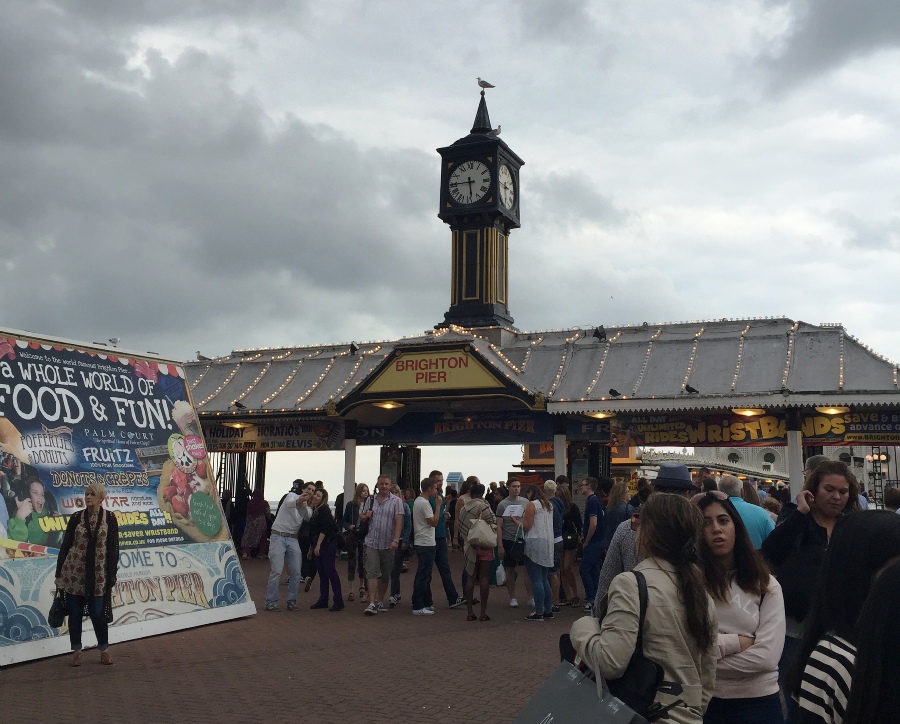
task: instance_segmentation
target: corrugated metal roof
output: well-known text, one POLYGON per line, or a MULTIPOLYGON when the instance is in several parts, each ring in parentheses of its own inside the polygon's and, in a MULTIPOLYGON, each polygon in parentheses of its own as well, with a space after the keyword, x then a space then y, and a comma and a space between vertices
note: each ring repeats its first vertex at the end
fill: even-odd
POLYGON ((365 383, 368 376, 397 348, 467 342, 496 371, 532 394, 542 393, 551 412, 565 412, 716 409, 743 404, 774 408, 798 405, 900 403, 897 365, 881 356, 847 333, 841 325, 814 325, 783 318, 758 318, 651 324, 604 328, 606 339, 596 339, 593 328, 534 332, 452 328, 398 340, 358 343, 354 354, 348 344, 238 350, 222 358, 186 363, 185 369, 200 414, 287 412, 321 414, 332 400, 336 403, 365 383), (687 385, 698 392, 686 392, 687 385))

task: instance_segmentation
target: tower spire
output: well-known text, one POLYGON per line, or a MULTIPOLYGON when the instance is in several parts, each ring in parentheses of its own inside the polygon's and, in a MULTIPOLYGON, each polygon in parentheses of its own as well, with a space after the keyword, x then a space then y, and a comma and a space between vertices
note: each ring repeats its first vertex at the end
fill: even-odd
POLYGON ((492 131, 491 121, 490 120, 486 103, 484 90, 481 90, 481 97, 475 119, 470 134, 479 134, 488 133, 492 131))

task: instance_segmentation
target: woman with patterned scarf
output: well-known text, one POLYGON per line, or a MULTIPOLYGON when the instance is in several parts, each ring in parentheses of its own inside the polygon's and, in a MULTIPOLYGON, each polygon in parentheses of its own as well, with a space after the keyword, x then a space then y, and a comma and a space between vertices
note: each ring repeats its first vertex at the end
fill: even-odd
POLYGON ((116 582, 119 553, 117 519, 113 513, 102 508, 102 502, 108 494, 103 483, 93 482, 85 488, 85 510, 77 512, 69 519, 57 562, 56 573, 56 586, 67 593, 70 644, 74 654, 71 664, 79 667, 82 662, 82 619, 86 615, 91 618, 101 654, 101 663, 108 665, 113 663, 108 648, 108 623, 111 619, 111 591, 116 582))

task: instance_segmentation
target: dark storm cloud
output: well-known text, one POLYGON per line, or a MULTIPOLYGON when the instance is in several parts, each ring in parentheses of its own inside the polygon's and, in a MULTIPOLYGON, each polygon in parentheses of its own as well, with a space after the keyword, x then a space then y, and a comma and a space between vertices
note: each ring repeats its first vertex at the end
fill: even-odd
POLYGON ((524 0, 518 4, 522 34, 527 37, 545 42, 571 41, 588 37, 596 29, 589 12, 590 3, 586 0, 524 0))
POLYGON ((815 77, 832 70, 853 59, 864 57, 884 48, 896 48, 900 43, 900 3, 893 0, 792 0, 786 3, 791 14, 791 25, 785 38, 780 38, 763 63, 770 73, 774 86, 791 85, 810 77, 815 77))
POLYGON ((202 18, 221 18, 231 20, 246 18, 258 19, 276 15, 281 22, 304 9, 308 3, 302 0, 129 0, 123 3, 116 0, 68 0, 54 4, 58 12, 63 13, 76 20, 106 27, 147 25, 202 18))
POLYGON ((610 198, 600 193, 589 177, 583 172, 569 171, 552 173, 541 176, 529 182, 529 192, 533 194, 537 217, 541 224, 572 226, 585 223, 594 224, 603 228, 619 226, 629 220, 629 213, 617 207, 610 198))
POLYGON ((444 306, 442 288, 435 292, 433 264, 449 246, 441 224, 434 222, 437 163, 425 152, 364 150, 328 127, 268 115, 252 94, 233 91, 231 65, 200 50, 186 50, 172 64, 154 52, 145 57, 145 71, 128 70, 124 53, 90 53, 91 30, 80 36, 63 31, 61 17, 34 33, 35 19, 0 26, 0 94, 5 100, 0 121, 0 252, 6 281, 0 287, 5 325, 76 338, 149 340, 163 354, 188 355, 199 346, 218 354, 235 347, 360 336, 342 327, 366 320, 373 333, 392 324, 409 333, 436 323, 444 306), (367 318, 376 307, 388 319, 367 318), (191 340, 172 350, 174 338, 191 340), (420 243, 414 250, 407 247, 412 237, 420 243), (409 306, 410 297, 429 303, 409 306))

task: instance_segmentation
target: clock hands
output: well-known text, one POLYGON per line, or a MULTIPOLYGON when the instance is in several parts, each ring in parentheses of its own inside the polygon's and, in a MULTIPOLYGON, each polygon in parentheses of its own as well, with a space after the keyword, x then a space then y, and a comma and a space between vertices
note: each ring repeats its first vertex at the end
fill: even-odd
POLYGON ((468 184, 469 188, 468 195, 470 199, 473 195, 473 185, 475 182, 474 178, 468 177, 465 181, 455 182, 451 182, 449 186, 459 186, 468 184))

